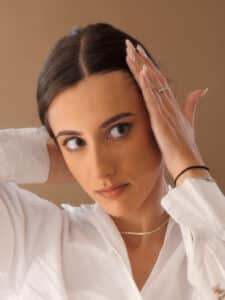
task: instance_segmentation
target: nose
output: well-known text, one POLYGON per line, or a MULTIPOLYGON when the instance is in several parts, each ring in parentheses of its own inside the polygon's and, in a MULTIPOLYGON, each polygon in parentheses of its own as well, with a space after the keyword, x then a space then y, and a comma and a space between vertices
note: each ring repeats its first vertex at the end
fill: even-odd
POLYGON ((108 147, 101 146, 95 147, 94 146, 90 155, 90 162, 89 169, 93 176, 97 181, 105 180, 105 179, 114 175, 116 170, 115 171, 116 166, 115 165, 116 161, 111 152, 110 152, 108 147))

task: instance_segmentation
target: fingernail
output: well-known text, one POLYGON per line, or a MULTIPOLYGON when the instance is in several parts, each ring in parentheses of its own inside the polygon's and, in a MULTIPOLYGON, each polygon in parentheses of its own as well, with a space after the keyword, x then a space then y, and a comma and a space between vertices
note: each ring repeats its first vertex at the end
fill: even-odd
POLYGON ((136 51, 136 50, 134 46, 130 40, 128 39, 125 40, 127 47, 131 47, 130 48, 134 50, 132 51, 136 51))
POLYGON ((208 91, 208 88, 204 89, 200 95, 200 97, 202 97, 206 95, 208 91))
POLYGON ((145 51, 141 45, 139 44, 138 43, 137 48, 143 55, 144 56, 147 58, 148 57, 145 51))
POLYGON ((129 47, 129 40, 127 39, 125 39, 126 46, 129 47))
POLYGON ((130 41, 127 39, 125 40, 127 48, 127 50, 126 48, 129 58, 131 58, 132 61, 135 62, 135 56, 133 48, 134 50, 134 48, 130 41))

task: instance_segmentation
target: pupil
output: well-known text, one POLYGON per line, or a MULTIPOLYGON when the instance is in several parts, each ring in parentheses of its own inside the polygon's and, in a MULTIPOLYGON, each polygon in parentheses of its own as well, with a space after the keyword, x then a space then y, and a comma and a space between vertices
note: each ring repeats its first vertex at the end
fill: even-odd
MULTIPOLYGON (((121 125, 118 126, 120 129, 124 127, 121 125)), ((121 133, 121 130, 118 131, 121 133)), ((122 131, 123 133, 123 130, 122 131)))

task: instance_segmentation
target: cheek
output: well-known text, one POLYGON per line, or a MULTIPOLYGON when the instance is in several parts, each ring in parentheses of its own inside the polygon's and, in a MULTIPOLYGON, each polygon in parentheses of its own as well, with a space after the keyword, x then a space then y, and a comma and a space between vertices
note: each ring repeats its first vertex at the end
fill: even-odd
POLYGON ((138 171, 143 172, 149 172, 153 170, 159 166, 162 158, 160 150, 156 141, 151 131, 142 130, 136 135, 135 139, 132 139, 132 140, 128 147, 129 151, 127 151, 125 160, 126 162, 128 158, 130 159, 129 163, 138 171))
POLYGON ((70 171, 72 174, 75 180, 76 178, 76 181, 78 176, 77 171, 81 169, 82 171, 80 164, 79 166, 79 162, 77 166, 77 161, 75 161, 73 154, 66 151, 67 150, 62 150, 62 147, 61 149, 61 153, 63 157, 65 163, 67 167, 70 171))
POLYGON ((158 146, 153 136, 146 135, 142 135, 130 146, 124 163, 129 169, 129 176, 130 174, 133 181, 133 183, 136 187, 133 194, 134 198, 138 197, 141 199, 145 199, 150 192, 153 187, 158 179, 161 173, 161 168, 162 156, 158 146))
POLYGON ((75 180, 85 192, 89 183, 86 169, 79 159, 75 159, 72 154, 64 153, 66 154, 63 154, 65 162, 68 168, 72 174, 75 180))

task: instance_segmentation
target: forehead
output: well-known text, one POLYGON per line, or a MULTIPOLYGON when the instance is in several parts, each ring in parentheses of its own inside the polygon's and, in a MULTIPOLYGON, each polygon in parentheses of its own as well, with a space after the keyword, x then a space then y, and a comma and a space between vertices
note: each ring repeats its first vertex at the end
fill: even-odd
POLYGON ((100 123, 112 115, 126 111, 131 111, 137 113, 141 108, 140 97, 130 76, 124 72, 120 71, 116 71, 108 73, 91 75, 78 83, 78 84, 65 90, 55 97, 48 110, 48 120, 54 132, 60 129, 78 129, 77 126, 83 126, 88 123, 93 126, 98 122, 100 123))

